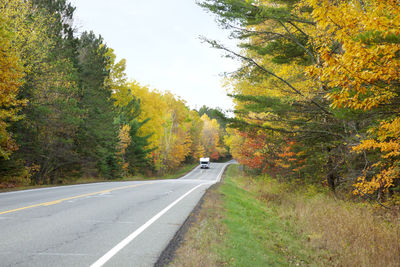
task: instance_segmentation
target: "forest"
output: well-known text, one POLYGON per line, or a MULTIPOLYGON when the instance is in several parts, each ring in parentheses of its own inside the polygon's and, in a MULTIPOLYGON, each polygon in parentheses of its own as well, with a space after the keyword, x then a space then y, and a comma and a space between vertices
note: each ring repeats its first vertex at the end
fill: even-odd
POLYGON ((118 60, 115 52, 102 37, 92 32, 78 33, 74 25, 75 7, 66 0, 0 0, 0 188, 32 185, 73 183, 78 177, 92 177, 100 179, 116 179, 141 173, 147 176, 155 176, 173 172, 182 165, 198 161, 201 156, 208 156, 215 160, 229 156, 222 139, 226 131, 215 118, 216 111, 205 106, 198 111, 190 109, 183 100, 169 92, 162 92, 142 86, 136 81, 128 78, 125 72, 126 63, 124 59, 118 60))
POLYGON ((339 195, 362 200, 370 200, 384 207, 400 204, 400 97, 400 3, 396 0, 204 0, 199 3, 205 10, 214 15, 221 26, 230 31, 230 36, 241 44, 237 47, 228 47, 218 41, 202 38, 212 46, 222 51, 225 55, 241 61, 241 68, 227 77, 229 93, 235 101, 235 117, 227 118, 228 128, 225 140, 233 157, 246 167, 247 172, 255 174, 267 174, 283 182, 322 185, 339 195))

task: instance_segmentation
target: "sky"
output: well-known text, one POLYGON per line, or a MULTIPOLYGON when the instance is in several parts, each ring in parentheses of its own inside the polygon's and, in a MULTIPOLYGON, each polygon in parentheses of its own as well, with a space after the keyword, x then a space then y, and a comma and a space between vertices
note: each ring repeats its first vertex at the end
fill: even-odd
POLYGON ((228 39, 229 32, 220 28, 215 21, 215 16, 207 12, 197 5, 194 0, 72 0, 71 2, 76 8, 74 24, 80 32, 92 30, 97 34, 102 36, 107 46, 113 48, 118 59, 125 58, 127 62, 126 72, 129 79, 134 80, 150 88, 162 91, 168 90, 185 100, 190 107, 198 109, 203 105, 215 108, 219 107, 224 110, 233 108, 232 100, 226 95, 226 90, 222 85, 222 73, 235 71, 239 66, 239 62, 224 57, 222 52, 210 47, 208 43, 202 43, 199 37, 204 36, 210 39, 218 40, 230 47, 235 47, 235 41, 228 39))

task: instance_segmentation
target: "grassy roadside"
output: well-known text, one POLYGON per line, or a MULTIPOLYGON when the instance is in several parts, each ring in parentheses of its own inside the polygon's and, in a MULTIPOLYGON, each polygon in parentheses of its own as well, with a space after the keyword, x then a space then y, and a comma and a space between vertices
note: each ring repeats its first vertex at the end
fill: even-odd
POLYGON ((246 177, 240 172, 237 166, 229 166, 223 183, 214 189, 209 190, 195 222, 185 236, 185 240, 176 252, 176 256, 170 266, 399 266, 400 258, 400 223, 398 215, 386 215, 378 214, 369 206, 336 200, 328 194, 319 192, 314 188, 294 188, 263 177, 254 178, 246 177))
POLYGON ((185 237, 183 245, 177 250, 175 259, 169 266, 296 266, 305 265, 318 266, 322 259, 314 249, 302 245, 308 238, 304 235, 297 233, 292 223, 288 220, 280 218, 274 206, 267 206, 257 198, 256 192, 249 191, 244 189, 238 176, 239 171, 237 166, 229 166, 223 183, 208 192, 196 222, 189 230, 185 237))
POLYGON ((111 179, 111 180, 89 177, 84 177, 73 180, 74 181, 68 180, 68 182, 57 184, 35 185, 33 186, 23 186, 8 188, 0 188, 0 192, 5 192, 22 190, 51 187, 58 186, 70 185, 79 184, 96 183, 101 182, 108 182, 131 181, 141 181, 145 180, 168 179, 175 179, 181 177, 189 172, 199 164, 197 163, 193 163, 191 164, 187 164, 183 166, 178 169, 173 173, 166 174, 162 176, 157 176, 147 177, 143 175, 140 175, 128 177, 124 177, 116 179, 111 179))

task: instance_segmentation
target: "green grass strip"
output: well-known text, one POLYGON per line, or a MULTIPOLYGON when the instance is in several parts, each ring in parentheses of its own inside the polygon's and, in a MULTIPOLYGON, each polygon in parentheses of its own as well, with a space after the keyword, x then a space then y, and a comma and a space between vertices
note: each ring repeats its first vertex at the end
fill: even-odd
POLYGON ((310 256, 313 252, 302 246, 303 242, 306 242, 304 237, 297 233, 289 221, 279 218, 273 204, 266 204, 256 199, 255 194, 240 187, 240 180, 245 178, 241 177, 237 166, 230 166, 227 172, 224 184, 219 188, 223 195, 224 205, 226 212, 224 222, 227 228, 224 245, 220 248, 219 253, 224 262, 231 266, 289 266, 314 265, 310 262, 310 256))

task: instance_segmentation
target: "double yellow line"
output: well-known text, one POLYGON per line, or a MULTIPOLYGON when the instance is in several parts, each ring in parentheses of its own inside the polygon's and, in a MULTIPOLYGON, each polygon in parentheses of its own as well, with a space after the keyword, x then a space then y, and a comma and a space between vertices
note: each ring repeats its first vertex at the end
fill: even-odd
POLYGON ((0 215, 14 212, 32 208, 43 206, 48 206, 58 204, 63 202, 66 201, 75 199, 94 195, 108 193, 114 191, 130 188, 137 187, 141 185, 150 184, 152 184, 152 182, 148 183, 145 183, 133 185, 118 187, 100 191, 84 194, 70 197, 56 200, 48 202, 41 203, 23 207, 5 211, 0 212, 0 215))

